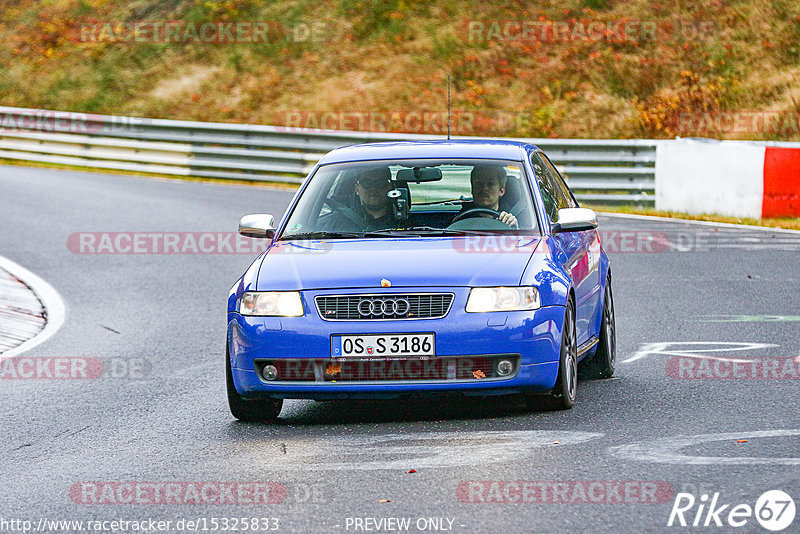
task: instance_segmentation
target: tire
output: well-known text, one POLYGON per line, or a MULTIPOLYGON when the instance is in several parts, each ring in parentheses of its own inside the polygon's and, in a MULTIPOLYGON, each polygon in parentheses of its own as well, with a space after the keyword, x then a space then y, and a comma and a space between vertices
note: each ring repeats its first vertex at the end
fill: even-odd
POLYGON ((577 345, 574 304, 570 299, 566 305, 562 337, 558 374, 555 386, 550 393, 550 404, 553 409, 562 410, 571 409, 576 402, 577 386, 577 345))
POLYGON ((616 347, 616 330, 612 288, 611 287, 611 278, 609 277, 606 284, 598 347, 593 357, 586 362, 582 370, 582 374, 589 378, 610 378, 614 373, 615 369, 616 347))
POLYGON ((236 419, 244 421, 269 422, 276 422, 283 405, 283 399, 269 399, 250 400, 239 395, 233 382, 229 353, 226 348, 226 381, 228 402, 231 413, 236 419))

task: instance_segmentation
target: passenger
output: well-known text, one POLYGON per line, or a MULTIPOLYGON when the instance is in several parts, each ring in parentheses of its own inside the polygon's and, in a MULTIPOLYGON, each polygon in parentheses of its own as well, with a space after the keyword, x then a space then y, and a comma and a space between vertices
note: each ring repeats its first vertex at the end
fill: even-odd
POLYGON ((369 231, 398 227, 398 222, 395 217, 392 200, 386 195, 393 189, 390 170, 386 167, 380 167, 367 170, 360 174, 355 185, 355 193, 359 201, 352 211, 351 218, 345 213, 334 211, 331 217, 328 229, 332 231, 369 231))

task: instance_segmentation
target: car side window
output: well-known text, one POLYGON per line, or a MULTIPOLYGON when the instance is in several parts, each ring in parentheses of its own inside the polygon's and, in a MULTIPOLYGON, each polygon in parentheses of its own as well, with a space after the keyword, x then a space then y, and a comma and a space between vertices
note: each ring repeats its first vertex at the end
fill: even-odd
POLYGON ((558 210, 564 208, 569 207, 569 201, 559 186, 557 176, 553 176, 552 171, 544 160, 538 153, 531 154, 531 163, 543 198, 545 210, 551 222, 556 222, 558 210))
POLYGON ((546 155, 540 155, 541 158, 553 179, 553 180, 561 194, 561 196, 565 199, 566 203, 565 207, 572 208, 579 207, 563 178, 546 155))

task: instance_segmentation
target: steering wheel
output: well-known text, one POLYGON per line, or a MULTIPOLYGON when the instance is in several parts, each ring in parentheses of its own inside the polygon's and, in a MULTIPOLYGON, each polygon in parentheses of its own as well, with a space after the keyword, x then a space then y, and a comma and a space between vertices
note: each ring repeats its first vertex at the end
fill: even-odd
POLYGON ((364 227, 364 221, 355 211, 343 203, 332 198, 327 198, 322 202, 328 205, 332 208, 334 212, 338 212, 359 228, 364 227))
POLYGON ((492 215, 492 218, 496 219, 501 215, 498 211, 488 208, 484 208, 479 207, 475 208, 472 208, 460 213, 452 220, 451 224, 459 221, 466 218, 477 217, 484 214, 492 215))

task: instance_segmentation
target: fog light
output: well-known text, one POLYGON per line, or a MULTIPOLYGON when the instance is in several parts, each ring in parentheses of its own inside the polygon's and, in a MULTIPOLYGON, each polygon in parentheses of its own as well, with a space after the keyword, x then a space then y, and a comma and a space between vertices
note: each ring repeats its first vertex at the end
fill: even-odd
POLYGON ((277 379, 278 375, 278 369, 273 365, 266 365, 262 371, 262 375, 264 379, 269 381, 277 379))
POLYGON ((499 376, 506 376, 512 373, 514 369, 514 364, 509 360, 500 360, 497 364, 497 372, 499 376))

